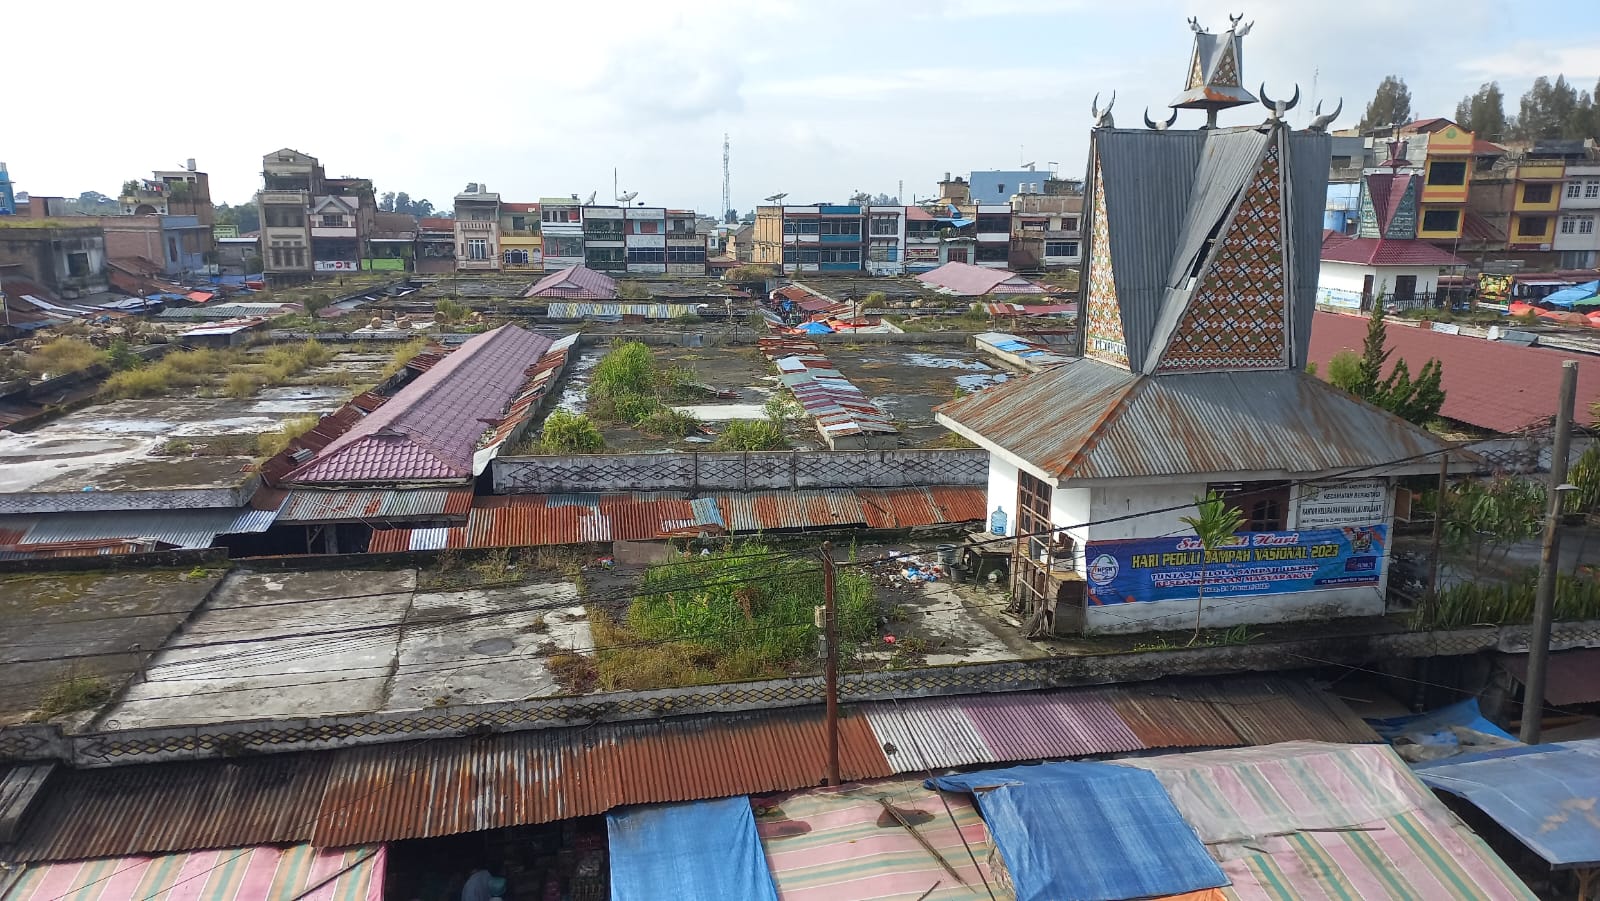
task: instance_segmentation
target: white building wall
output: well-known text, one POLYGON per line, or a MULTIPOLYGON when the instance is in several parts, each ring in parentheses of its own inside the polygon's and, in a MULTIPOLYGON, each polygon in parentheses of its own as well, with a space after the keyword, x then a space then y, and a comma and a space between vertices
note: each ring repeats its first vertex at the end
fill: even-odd
POLYGON ((1439 267, 1366 266, 1347 263, 1323 261, 1320 266, 1318 285, 1317 302, 1320 306, 1358 308, 1366 275, 1374 276, 1374 293, 1382 292, 1392 294, 1397 278, 1408 275, 1416 277, 1416 289, 1418 293, 1432 293, 1436 291, 1439 278, 1439 267))
POLYGON ((1014 535, 1016 528, 1016 501, 1018 489, 1018 470, 1015 465, 991 453, 989 465, 986 514, 984 524, 986 532, 996 509, 1003 510, 1006 516, 1006 535, 1014 535))

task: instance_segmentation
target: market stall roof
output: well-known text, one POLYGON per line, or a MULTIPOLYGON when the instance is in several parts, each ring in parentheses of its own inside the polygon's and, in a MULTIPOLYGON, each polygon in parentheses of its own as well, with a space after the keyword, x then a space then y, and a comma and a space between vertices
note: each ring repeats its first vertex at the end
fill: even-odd
POLYGON ((612 901, 645 901, 662 898, 737 898, 752 901, 777 901, 778 896, 758 838, 752 809, 747 797, 728 798, 626 808, 607 814, 612 901))
POLYGON ((950 794, 942 798, 916 778, 810 789, 790 794, 750 799, 756 810, 756 826, 770 871, 783 901, 831 901, 837 897, 871 901, 922 897, 923 901, 970 901, 995 879, 990 862, 990 835, 972 800, 964 794, 950 794), (946 864, 960 877, 952 876, 946 864))
POLYGON ((1110 763, 1075 762, 1016 767, 929 779, 930 787, 974 793, 1014 885, 1018 901, 1045 901, 1058 898, 1101 899, 1148 898, 1227 886, 1228 879, 1182 816, 1159 779, 1150 773, 1110 763))
POLYGON ((1595 299, 1600 293, 1600 280, 1583 283, 1556 291, 1541 299, 1544 303, 1568 309, 1578 302, 1595 299))
POLYGON ((305 843, 286 847, 265 846, 219 849, 167 855, 101 859, 26 866, 4 896, 9 901, 56 901, 69 897, 76 901, 236 901, 255 901, 268 898, 301 901, 383 901, 386 847, 382 845, 319 850, 305 843))
POLYGON ((1563 743, 1527 746, 1458 757, 1417 766, 1416 775, 1428 786, 1467 799, 1556 869, 1600 867, 1600 821, 1594 814, 1595 799, 1600 798, 1600 738, 1563 743))

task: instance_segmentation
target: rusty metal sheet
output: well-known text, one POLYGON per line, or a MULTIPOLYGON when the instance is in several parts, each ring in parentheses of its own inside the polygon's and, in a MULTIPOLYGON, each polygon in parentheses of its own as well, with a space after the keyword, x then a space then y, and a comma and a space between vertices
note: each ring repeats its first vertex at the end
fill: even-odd
POLYGON ((8 859, 17 862, 51 861, 308 841, 329 775, 332 754, 294 754, 235 761, 180 762, 81 770, 60 769, 46 782, 45 796, 30 814, 19 840, 7 850, 8 859))
POLYGON ((1121 718, 1147 748, 1229 747, 1243 743, 1238 734, 1225 720, 1219 718, 1216 708, 1207 700, 1194 696, 1175 683, 1157 682, 1119 686, 1105 690, 1109 702, 1121 718))
MULTIPOLYGON (((825 777, 824 728, 819 710, 750 713, 604 725, 584 730, 540 730, 485 738, 418 743, 406 749, 386 746, 339 752, 312 839, 319 846, 341 846, 363 842, 432 837, 597 814, 617 806, 731 796, 815 786, 825 777)), ((847 780, 879 778, 892 773, 864 716, 847 714, 841 721, 841 770, 847 780)))
POLYGON ((963 707, 996 760, 1025 760, 1081 756, 1138 750, 1145 746, 1104 699, 1091 692, 1052 692, 1043 694, 1011 693, 974 696, 965 699, 963 707))
POLYGON ((1206 687, 1200 690, 1212 692, 1211 699, 1220 716, 1237 732, 1244 743, 1258 745, 1297 740, 1315 740, 1352 743, 1374 742, 1380 739, 1369 726, 1335 698, 1302 682, 1265 680, 1237 680, 1206 687))

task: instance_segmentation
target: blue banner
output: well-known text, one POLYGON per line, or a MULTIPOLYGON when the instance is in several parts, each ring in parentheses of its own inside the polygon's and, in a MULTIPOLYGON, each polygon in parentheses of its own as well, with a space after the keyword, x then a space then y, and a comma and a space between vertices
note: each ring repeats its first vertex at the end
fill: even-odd
MULTIPOLYGON (((1240 533, 1229 544, 1212 551, 1204 565, 1205 595, 1218 597, 1293 592, 1364 585, 1377 586, 1388 540, 1385 525, 1305 531, 1240 533)), ((1196 598, 1201 583, 1203 550, 1197 537, 1187 536, 1096 542, 1086 544, 1088 602, 1095 605, 1196 598)))

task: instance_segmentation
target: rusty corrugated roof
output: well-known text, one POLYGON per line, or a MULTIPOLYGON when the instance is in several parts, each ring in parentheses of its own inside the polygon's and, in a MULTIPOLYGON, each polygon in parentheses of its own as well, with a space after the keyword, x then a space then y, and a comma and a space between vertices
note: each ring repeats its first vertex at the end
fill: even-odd
POLYGON ((939 417, 978 434, 1060 479, 1100 479, 1239 472, 1306 474, 1375 466, 1408 459, 1419 473, 1438 464, 1417 458, 1443 450, 1447 445, 1424 430, 1298 370, 1138 375, 1082 357, 1029 376, 1007 381, 936 408, 939 417))
POLYGON ((7 858, 16 862, 76 859, 305 841, 311 838, 314 814, 323 797, 333 753, 271 756, 237 761, 181 762, 82 770, 58 769, 45 785, 45 796, 32 812, 19 839, 7 851, 7 858))

